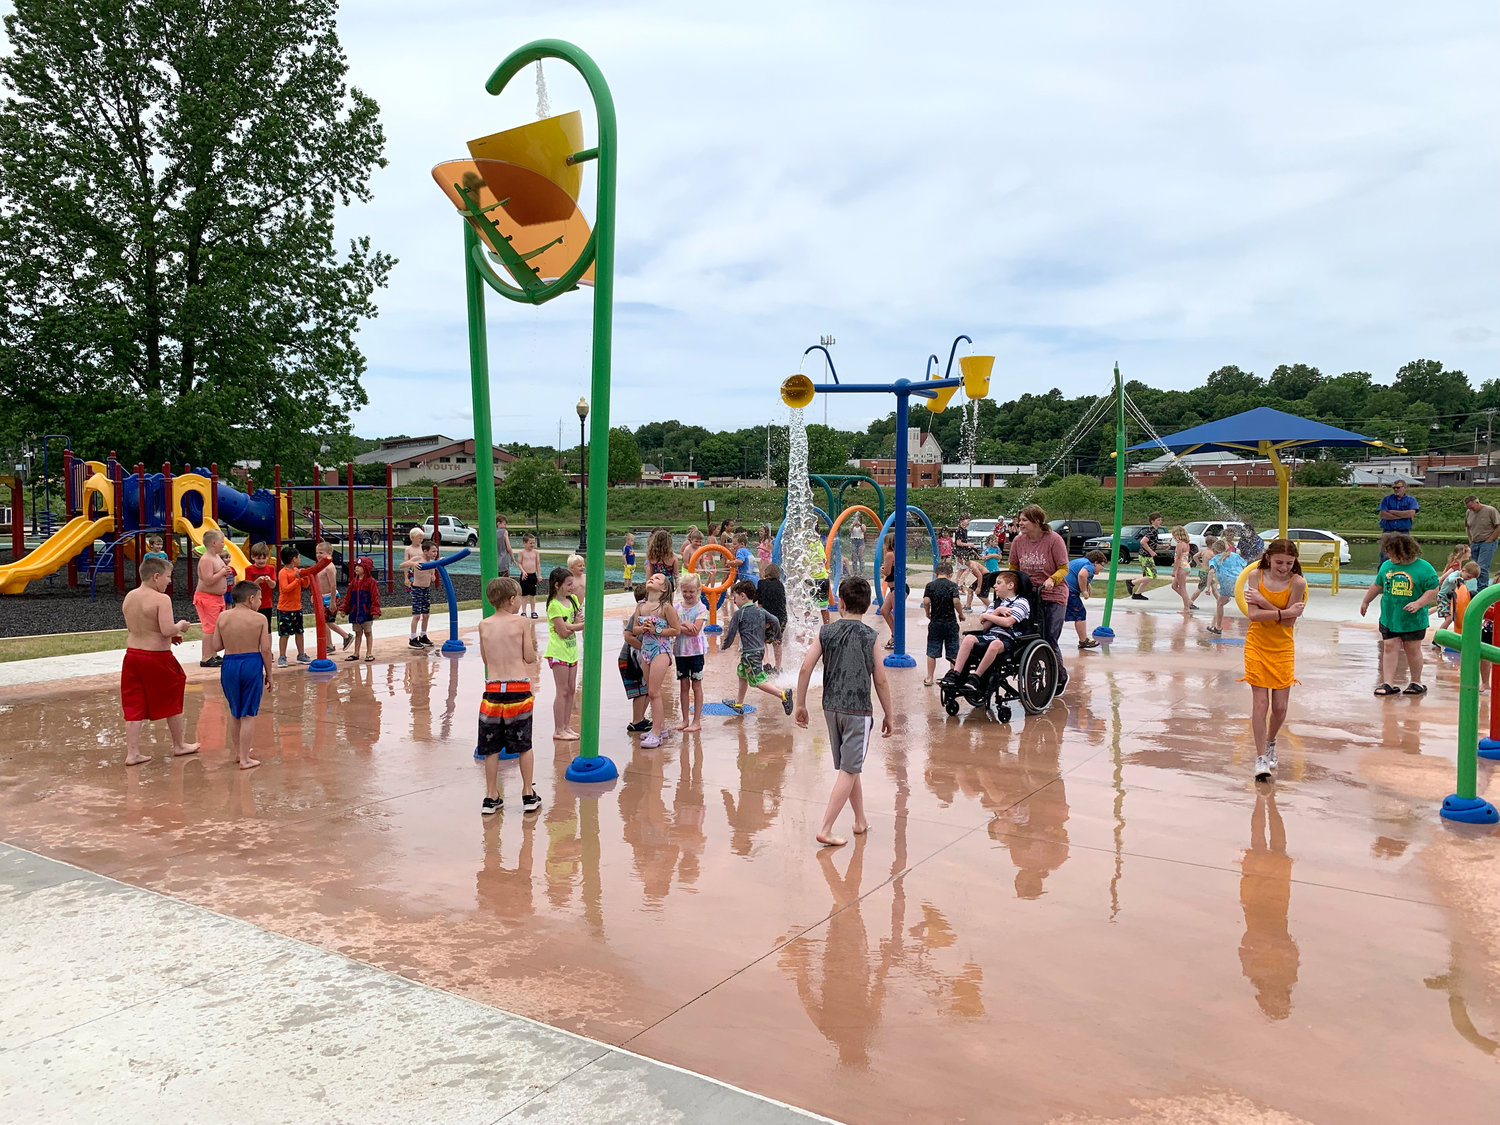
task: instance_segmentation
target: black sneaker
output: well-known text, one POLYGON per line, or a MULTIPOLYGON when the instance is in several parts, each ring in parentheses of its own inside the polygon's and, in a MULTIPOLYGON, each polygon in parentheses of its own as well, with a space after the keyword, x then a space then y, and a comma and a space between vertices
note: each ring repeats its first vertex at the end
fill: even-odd
POLYGON ((220 656, 216 655, 207 660, 200 661, 200 667, 209 668, 217 668, 222 666, 224 659, 220 656))
POLYGON ((528 814, 539 811, 542 807, 542 802, 538 793, 534 791, 530 794, 524 794, 522 798, 523 809, 523 813, 528 814))
POLYGON ((1146 595, 1138 593, 1132 593, 1130 596, 1132 600, 1150 600, 1146 595))
POLYGON ((422 647, 433 647, 433 642, 429 639, 425 633, 419 636, 418 641, 422 647))
POLYGON ((784 689, 781 695, 781 701, 785 714, 789 716, 793 714, 793 694, 791 689, 784 689))
POLYGON ((502 806, 503 802, 501 798, 491 798, 487 797, 483 799, 481 811, 483 815, 491 815, 499 811, 502 806))
POLYGON ((413 635, 409 640, 409 647, 419 649, 424 647, 420 639, 413 635))
POLYGON ((644 733, 650 731, 653 725, 651 720, 648 718, 637 723, 633 722, 626 725, 627 733, 644 733))

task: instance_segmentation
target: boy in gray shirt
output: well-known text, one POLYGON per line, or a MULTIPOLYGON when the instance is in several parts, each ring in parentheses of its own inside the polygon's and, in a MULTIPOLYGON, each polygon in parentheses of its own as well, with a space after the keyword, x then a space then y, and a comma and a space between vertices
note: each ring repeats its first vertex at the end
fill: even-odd
POLYGON ((854 832, 857 836, 867 831, 860 774, 873 725, 871 683, 882 704, 882 737, 891 735, 891 698, 884 665, 876 656, 877 633, 861 620, 871 601, 870 581, 858 576, 844 577, 838 589, 840 618, 822 627, 805 657, 797 681, 795 722, 807 728, 809 720, 806 699, 812 673, 820 658, 824 665, 822 704, 838 773, 816 841, 822 846, 841 847, 848 841, 833 835, 834 823, 847 801, 855 816, 854 832))
POLYGON ((792 691, 779 689, 767 682, 768 674, 764 669, 763 660, 768 632, 774 638, 780 635, 780 622, 756 603, 757 591, 755 583, 743 578, 732 587, 732 599, 736 609, 721 638, 721 650, 726 652, 737 637, 740 644, 740 658, 737 669, 738 682, 736 699, 723 699, 722 703, 737 714, 744 714, 744 702, 748 688, 753 687, 779 699, 786 714, 792 714, 792 691))

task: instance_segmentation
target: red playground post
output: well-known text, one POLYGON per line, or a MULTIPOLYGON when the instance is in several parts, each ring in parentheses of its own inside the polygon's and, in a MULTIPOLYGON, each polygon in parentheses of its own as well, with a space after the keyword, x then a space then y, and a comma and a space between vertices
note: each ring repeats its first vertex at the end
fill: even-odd
MULTIPOLYGON (((309 671, 328 672, 337 670, 337 665, 327 657, 329 632, 321 596, 314 590, 312 598, 316 628, 317 645, 317 656, 309 665, 309 671)), ((300 569, 300 574, 305 578, 310 578, 332 563, 331 556, 317 560, 313 566, 300 569)))

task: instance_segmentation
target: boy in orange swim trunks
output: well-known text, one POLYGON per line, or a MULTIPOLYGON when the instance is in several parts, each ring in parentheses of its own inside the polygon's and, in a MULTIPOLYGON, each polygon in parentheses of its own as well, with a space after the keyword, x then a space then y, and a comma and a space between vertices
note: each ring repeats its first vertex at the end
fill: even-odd
POLYGON ((147 721, 166 720, 176 756, 196 753, 199 745, 185 743, 182 718, 185 674, 170 646, 179 642, 191 623, 185 620, 173 621, 171 602, 165 592, 171 580, 171 564, 163 558, 144 558, 141 563, 141 585, 127 594, 121 607, 128 631, 127 648, 121 672, 121 703, 126 726, 126 766, 139 765, 152 759, 139 751, 142 726, 147 721))
POLYGON ((223 660, 210 650, 209 639, 214 631, 219 614, 225 609, 225 597, 230 584, 235 578, 234 568, 224 556, 224 536, 220 531, 209 530, 203 534, 204 553, 197 563, 198 585, 193 599, 202 629, 200 667, 218 667, 223 660))

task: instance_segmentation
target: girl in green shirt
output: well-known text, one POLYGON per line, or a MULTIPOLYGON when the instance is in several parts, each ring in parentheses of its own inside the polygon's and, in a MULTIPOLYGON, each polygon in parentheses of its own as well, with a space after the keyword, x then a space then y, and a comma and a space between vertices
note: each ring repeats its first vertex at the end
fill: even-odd
POLYGON ((578 599, 574 595, 574 576, 566 567, 556 567, 549 574, 547 605, 548 641, 544 654, 554 678, 555 691, 553 708, 555 740, 576 741, 582 736, 570 726, 577 687, 578 648, 577 633, 583 629, 578 599))
POLYGON ((1429 622, 1428 606, 1436 601, 1440 583, 1435 569, 1421 557, 1421 548, 1411 536, 1403 532, 1388 532, 1381 537, 1381 548, 1385 558, 1360 607, 1362 617, 1375 597, 1381 598, 1379 631, 1382 638, 1382 682, 1373 693, 1378 696, 1425 694, 1428 689, 1422 682, 1422 650, 1429 622), (1389 681, 1394 678, 1400 653, 1404 648, 1412 679, 1404 690, 1389 681))

